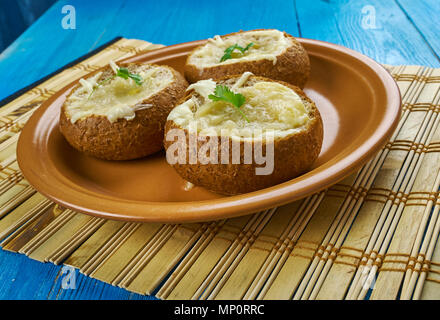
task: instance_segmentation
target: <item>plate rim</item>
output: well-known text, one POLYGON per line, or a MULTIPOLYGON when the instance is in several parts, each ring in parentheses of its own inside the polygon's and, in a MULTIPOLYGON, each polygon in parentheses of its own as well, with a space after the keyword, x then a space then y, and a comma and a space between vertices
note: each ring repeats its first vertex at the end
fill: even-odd
MULTIPOLYGON (((379 63, 357 51, 335 44, 323 41, 303 38, 296 38, 301 44, 327 48, 352 57, 369 67, 380 79, 385 90, 387 110, 373 134, 366 139, 347 155, 332 165, 319 172, 310 171, 302 175, 303 179, 296 182, 289 181, 264 189, 244 194, 208 200, 173 202, 159 202, 128 200, 123 205, 129 204, 130 210, 124 207, 124 212, 111 212, 88 208, 65 200, 48 192, 38 175, 24 159, 26 153, 24 145, 30 141, 25 141, 25 137, 34 138, 30 131, 33 123, 37 124, 39 119, 55 100, 79 79, 75 79, 58 91, 41 105, 29 118, 19 135, 17 146, 17 161, 24 177, 36 190, 51 200, 68 209, 102 218, 127 221, 172 223, 209 221, 240 216, 259 212, 295 201, 319 192, 333 185, 353 172, 366 162, 387 143, 397 126, 401 115, 401 95, 397 84, 389 72, 379 63)), ((197 40, 164 47, 141 53, 119 60, 125 62, 159 54, 163 51, 195 46, 208 40, 197 40)), ((122 199, 117 199, 119 204, 123 203, 122 199)), ((36 142, 32 138, 32 146, 36 142)))

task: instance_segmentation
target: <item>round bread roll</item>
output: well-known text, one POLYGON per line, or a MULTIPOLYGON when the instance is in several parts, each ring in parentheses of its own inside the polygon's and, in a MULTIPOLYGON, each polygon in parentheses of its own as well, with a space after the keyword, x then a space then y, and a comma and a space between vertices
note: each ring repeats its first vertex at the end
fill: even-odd
POLYGON ((182 75, 170 67, 150 64, 134 63, 117 65, 113 62, 109 66, 90 76, 80 80, 78 84, 74 87, 61 108, 60 119, 60 131, 71 146, 80 151, 97 158, 108 160, 126 160, 140 158, 157 152, 163 148, 163 142, 164 127, 168 114, 182 97, 188 84, 182 75))
POLYGON ((185 76, 190 83, 205 79, 219 79, 224 77, 243 73, 249 71, 256 75, 287 82, 296 86, 303 88, 310 75, 310 61, 307 53, 301 44, 292 36, 284 32, 272 29, 262 29, 235 33, 222 36, 216 36, 196 48, 188 55, 184 71, 185 76))
POLYGON ((257 76, 247 72, 240 76, 233 76, 218 80, 202 80, 189 86, 186 95, 169 115, 166 122, 164 143, 167 154, 167 160, 182 178, 193 184, 221 194, 230 195, 245 193, 254 191, 284 182, 304 173, 310 169, 320 152, 323 139, 323 126, 320 114, 313 101, 309 99, 301 89, 288 83, 257 76))

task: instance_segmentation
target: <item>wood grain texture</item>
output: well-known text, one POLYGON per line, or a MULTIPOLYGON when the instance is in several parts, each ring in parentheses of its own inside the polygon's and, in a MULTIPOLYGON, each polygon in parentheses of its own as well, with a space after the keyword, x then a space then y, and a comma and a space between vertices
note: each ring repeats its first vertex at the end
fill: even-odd
POLYGON ((5 0, 0 3, 0 51, 2 51, 12 42, 28 27, 52 5, 56 0, 41 0, 37 1, 27 0, 5 0))
POLYGON ((396 2, 407 16, 407 18, 414 26, 423 37, 426 42, 427 42, 433 53, 440 60, 440 43, 438 35, 438 24, 436 20, 432 18, 440 11, 440 2, 435 0, 428 0, 420 1, 415 5, 414 1, 410 0, 396 0, 396 2))
MULTIPOLYGON (((297 0, 296 5, 301 35, 302 37, 322 40, 342 45, 363 53, 381 63, 393 65, 416 64, 438 67, 440 63, 435 54, 430 49, 424 38, 407 18, 405 14, 394 1, 367 0, 353 1, 342 0, 334 1, 322 1, 318 0, 306 1, 297 0), (367 20, 367 14, 375 14, 371 18, 375 20, 367 20)), ((413 8, 419 5, 411 1, 413 8)), ((434 40, 439 43, 438 39, 434 40)))
POLYGON ((99 0, 93 2, 64 0, 56 3, 33 25, 0 56, 0 72, 7 74, 10 80, 0 87, 0 99, 52 72, 56 69, 118 36, 143 40, 168 45, 210 37, 216 34, 227 34, 241 29, 278 28, 294 35, 298 35, 293 3, 280 0, 272 1, 259 0, 255 1, 249 0, 237 2, 232 0, 226 0, 220 7, 209 1, 198 1, 194 2, 182 0, 146 1, 139 5, 139 1, 99 0), (76 8, 76 30, 66 30, 61 27, 61 8, 68 3, 76 8), (21 72, 25 66, 32 66, 27 68, 28 72, 21 72), (230 10, 231 6, 238 9, 230 10))
MULTIPOLYGON (((248 1, 234 2, 235 10, 229 10, 230 5, 218 6, 211 2, 163 1, 148 1, 140 6, 138 1, 100 1, 91 2, 79 1, 59 1, 7 49, 0 56, 0 72, 9 79, 0 86, 0 99, 37 80, 67 63, 119 35, 147 40, 156 43, 171 44, 209 37, 215 34, 223 34, 242 29, 266 28, 271 27, 278 28, 294 35, 338 43, 362 52, 383 63, 392 64, 419 64, 438 67, 439 61, 435 51, 439 52, 440 41, 437 35, 437 25, 433 16, 438 16, 440 9, 436 0, 360 1, 248 1), (61 28, 61 7, 66 4, 74 4, 78 20, 76 30, 65 30, 61 28), (363 16, 362 9, 371 4, 376 10, 376 29, 363 29, 361 25, 363 16)), ((87 277, 78 273, 78 290, 61 290, 61 267, 37 262, 20 255, 0 250, 0 299, 148 299, 148 296, 140 296, 87 277)), ((283 268, 287 271, 288 263, 304 264, 304 271, 310 263, 302 257, 312 255, 314 251, 297 247, 283 268)), ((322 234, 314 235, 305 231, 300 240, 321 241, 333 217, 329 217, 325 222, 312 220, 312 224, 323 223, 322 234)), ((284 296, 288 297, 292 294, 296 281, 293 275, 284 275, 282 270, 277 281, 287 279, 284 296)), ((431 281, 426 296, 434 297, 439 284, 431 281)), ((191 276, 182 280, 181 284, 191 283, 191 276)), ((322 210, 330 210, 328 204, 322 203, 322 210)), ((0 161, 9 161, 7 157, 2 158, 0 153, 0 161)), ((280 297, 269 292, 268 297, 280 297)), ((434 258, 438 261, 438 249, 434 258)), ((211 261, 208 256, 201 260, 211 261)), ((225 287, 234 287, 232 282, 225 287)), ((16 212, 19 216, 25 212, 16 212)), ((198 272, 195 266, 193 272, 198 272)))

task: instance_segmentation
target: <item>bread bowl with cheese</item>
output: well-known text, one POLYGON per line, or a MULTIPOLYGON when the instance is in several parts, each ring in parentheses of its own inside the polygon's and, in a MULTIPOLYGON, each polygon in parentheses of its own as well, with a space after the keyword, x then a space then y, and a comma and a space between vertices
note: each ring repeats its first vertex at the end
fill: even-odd
POLYGON ((168 114, 184 94, 188 83, 180 73, 170 67, 143 63, 117 64, 111 62, 108 66, 86 78, 80 79, 78 83, 71 91, 61 108, 60 119, 60 131, 71 146, 80 151, 97 158, 108 160, 126 160, 140 158, 155 153, 163 148, 163 142, 164 127, 168 114))
POLYGON ((184 71, 185 76, 190 83, 205 79, 219 79, 223 77, 242 73, 249 71, 256 75, 287 82, 296 86, 303 88, 310 74, 310 63, 308 55, 305 49, 293 36, 275 29, 261 29, 259 30, 243 31, 215 37, 207 40, 207 42, 197 47, 188 55, 184 71))
POLYGON ((314 102, 299 88, 288 83, 253 75, 247 72, 239 76, 233 76, 215 80, 202 80, 189 86, 186 95, 170 113, 166 121, 164 142, 167 160, 182 178, 193 184, 221 194, 230 195, 251 192, 287 181, 309 170, 320 153, 323 137, 323 126, 320 114, 314 102))

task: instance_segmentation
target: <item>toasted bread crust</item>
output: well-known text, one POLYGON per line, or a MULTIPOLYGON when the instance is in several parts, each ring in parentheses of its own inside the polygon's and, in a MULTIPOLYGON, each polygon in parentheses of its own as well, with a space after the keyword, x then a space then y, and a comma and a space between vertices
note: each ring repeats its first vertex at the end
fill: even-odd
MULTIPOLYGON (((254 61, 246 61, 201 68, 193 64, 189 64, 189 58, 200 46, 194 49, 188 56, 184 69, 184 74, 187 80, 192 83, 205 79, 219 79, 224 77, 243 73, 247 71, 251 72, 256 75, 287 82, 296 86, 303 88, 310 75, 310 61, 307 53, 301 44, 292 36, 284 32, 284 35, 292 40, 292 45, 287 50, 277 57, 275 66, 272 61, 267 59, 262 59, 254 61)), ((235 32, 221 37, 226 37, 237 34, 242 32, 235 32)))
MULTIPOLYGON (((93 116, 81 119, 72 124, 65 111, 65 105, 62 106, 60 114, 60 131, 69 143, 74 148, 91 156, 102 159, 109 160, 127 160, 139 158, 152 154, 159 151, 163 148, 162 144, 166 119, 169 113, 184 94, 188 83, 181 74, 170 67, 164 66, 171 70, 174 76, 174 81, 164 89, 145 100, 141 103, 152 104, 151 108, 136 111, 134 120, 127 120, 122 118, 112 123, 104 116, 93 116)), ((76 86, 71 92, 75 90, 76 86)))
MULTIPOLYGON (((263 166, 257 164, 253 158, 251 164, 244 164, 244 144, 254 144, 254 142, 240 140, 240 164, 232 164, 230 153, 229 164, 221 164, 219 157, 218 164, 202 164, 198 161, 194 164, 173 164, 174 168, 180 176, 194 184, 220 194, 231 195, 251 192, 278 184, 289 180, 308 171, 320 153, 323 139, 323 126, 320 114, 313 101, 308 98, 300 88, 284 82, 271 80, 261 77, 251 77, 250 79, 261 81, 272 81, 281 83, 295 91, 308 106, 310 119, 307 129, 274 141, 274 169, 271 175, 256 175, 255 169, 263 166)), ((180 129, 184 130, 186 139, 186 154, 188 160, 191 151, 189 145, 190 133, 186 130, 177 125, 174 121, 168 120, 165 127, 165 136, 170 129, 180 129)), ((164 139, 165 150, 175 142, 164 139)), ((197 151, 204 145, 205 141, 197 141, 197 151)), ((238 75, 231 78, 225 78, 219 82, 238 79, 238 75)), ((267 147, 263 141, 263 155, 267 147)), ((229 142, 229 150, 231 150, 231 139, 227 138, 229 142)), ((187 95, 179 104, 191 96, 187 95)), ((222 147, 219 141, 218 147, 220 151, 222 147)))

